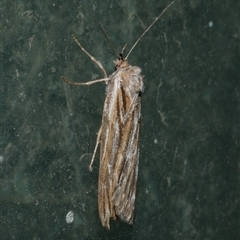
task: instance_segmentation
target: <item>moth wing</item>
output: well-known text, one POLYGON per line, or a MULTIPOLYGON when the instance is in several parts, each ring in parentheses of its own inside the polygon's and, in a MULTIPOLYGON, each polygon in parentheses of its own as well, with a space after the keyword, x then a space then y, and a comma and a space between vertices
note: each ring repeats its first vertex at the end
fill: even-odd
POLYGON ((134 101, 134 107, 131 112, 132 113, 127 113, 128 116, 122 127, 123 131, 123 134, 119 144, 119 150, 115 160, 115 165, 119 165, 119 167, 114 167, 114 172, 113 174, 116 178, 117 183, 113 195, 112 199, 116 215, 122 220, 132 225, 133 220, 135 204, 136 192, 137 179, 138 173, 139 151, 138 144, 139 135, 140 109, 140 96, 136 96, 136 101, 134 101))
POLYGON ((117 215, 122 220, 131 224, 133 220, 138 170, 138 163, 139 153, 138 146, 139 126, 141 105, 140 100, 140 93, 143 88, 142 77, 139 68, 135 67, 131 67, 128 71, 119 72, 109 84, 103 112, 102 125, 100 159, 98 190, 98 202, 99 216, 103 226, 109 229, 110 227, 109 222, 110 218, 116 219, 117 215))
POLYGON ((117 111, 119 104, 119 95, 123 94, 119 89, 119 81, 113 81, 109 82, 106 99, 104 105, 103 115, 102 120, 102 124, 100 158, 99 174, 98 185, 98 204, 99 216, 103 226, 110 229, 109 221, 111 217, 115 219, 116 217, 112 200, 112 196, 117 183, 113 181, 113 170, 115 161, 115 157, 118 151, 119 141, 121 133, 119 117, 119 111, 117 111))

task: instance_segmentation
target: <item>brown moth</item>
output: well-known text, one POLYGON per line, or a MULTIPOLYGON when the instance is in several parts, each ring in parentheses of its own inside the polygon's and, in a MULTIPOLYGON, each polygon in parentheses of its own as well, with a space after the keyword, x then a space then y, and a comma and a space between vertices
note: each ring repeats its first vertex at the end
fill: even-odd
POLYGON ((96 144, 89 168, 92 170, 92 166, 99 143, 101 143, 100 154, 100 162, 98 186, 98 205, 99 215, 102 225, 110 230, 109 222, 111 218, 115 219, 118 217, 123 221, 132 224, 133 220, 135 204, 137 179, 138 175, 139 149, 138 145, 139 139, 139 132, 141 112, 141 94, 143 91, 143 78, 139 67, 130 65, 127 60, 130 54, 139 41, 174 2, 171 2, 153 22, 143 33, 134 44, 125 58, 120 53, 118 59, 114 61, 115 71, 112 75, 108 76, 105 69, 99 61, 98 61, 85 50, 75 37, 73 37, 78 46, 100 67, 104 75, 103 79, 94 80, 85 83, 73 82, 63 77, 61 78, 67 83, 77 85, 90 85, 99 82, 105 81, 107 85, 107 93, 103 108, 102 123, 98 133, 96 144))

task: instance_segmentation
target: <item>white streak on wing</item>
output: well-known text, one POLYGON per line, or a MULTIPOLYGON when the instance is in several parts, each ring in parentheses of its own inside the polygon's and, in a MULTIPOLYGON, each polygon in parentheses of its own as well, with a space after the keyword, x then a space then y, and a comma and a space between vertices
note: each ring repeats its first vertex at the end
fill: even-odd
MULTIPOLYGON (((104 148, 103 153, 103 155, 101 159, 102 161, 104 159, 106 154, 107 143, 105 140, 105 145, 104 146, 100 146, 104 148)), ((106 132, 106 134, 105 135, 107 140, 109 134, 109 130, 107 127, 106 132)))
POLYGON ((115 81, 112 83, 109 84, 113 84, 113 89, 112 89, 110 98, 116 100, 114 101, 109 101, 109 103, 107 111, 109 113, 108 115, 108 119, 111 120, 112 120, 112 114, 115 114, 115 110, 114 108, 117 98, 117 94, 119 86, 118 87, 118 82, 115 78, 115 81))

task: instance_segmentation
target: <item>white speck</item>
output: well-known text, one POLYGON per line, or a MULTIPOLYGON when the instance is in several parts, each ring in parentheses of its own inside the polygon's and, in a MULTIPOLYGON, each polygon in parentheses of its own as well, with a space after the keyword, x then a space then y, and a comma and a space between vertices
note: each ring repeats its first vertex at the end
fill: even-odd
POLYGON ((66 222, 68 223, 72 223, 74 219, 74 212, 73 211, 69 211, 66 216, 66 222))
POLYGON ((4 157, 2 156, 0 156, 0 162, 1 164, 4 160, 4 157))
POLYGON ((56 68, 55 67, 51 67, 51 70, 53 73, 56 72, 56 68))
POLYGON ((171 177, 167 177, 168 187, 172 186, 171 185, 171 177))
POLYGON ((210 28, 213 27, 213 22, 211 20, 208 24, 210 28))
POLYGON ((154 143, 157 144, 158 142, 158 140, 156 139, 154 139, 154 143))

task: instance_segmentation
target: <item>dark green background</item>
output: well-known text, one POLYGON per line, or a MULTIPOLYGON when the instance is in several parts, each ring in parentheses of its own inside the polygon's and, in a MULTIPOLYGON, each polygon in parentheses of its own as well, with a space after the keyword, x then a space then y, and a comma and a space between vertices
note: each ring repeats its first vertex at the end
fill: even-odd
POLYGON ((126 53, 144 30, 167 5, 169 1, 125 0, 113 1, 52 1, 2 0, 1 5, 1 95, 0 104, 1 108, 0 171, 1 177, 0 188, 1 220, 0 225, 1 239, 195 239, 240 239, 239 200, 240 196, 239 173, 239 109, 240 91, 239 14, 240 4, 237 0, 215 1, 177 1, 173 5, 140 42, 129 57, 130 64, 139 66, 144 76, 145 91, 142 95, 142 118, 140 134, 140 158, 135 217, 133 227, 119 221, 111 221, 111 230, 107 231, 101 226, 97 209, 97 194, 99 153, 93 167, 93 172, 89 172, 88 167, 95 143, 96 135, 101 123, 101 116, 105 94, 105 83, 100 83, 89 87, 83 86, 75 87, 63 83, 60 78, 63 75, 75 81, 86 81, 102 78, 102 72, 81 50, 70 37, 74 33, 84 47, 105 66, 109 75, 114 71, 113 61, 116 57, 98 27, 98 22, 102 25, 108 36, 119 51, 127 43, 126 53), (70 225, 65 218, 69 211, 73 211, 75 219, 70 225))

